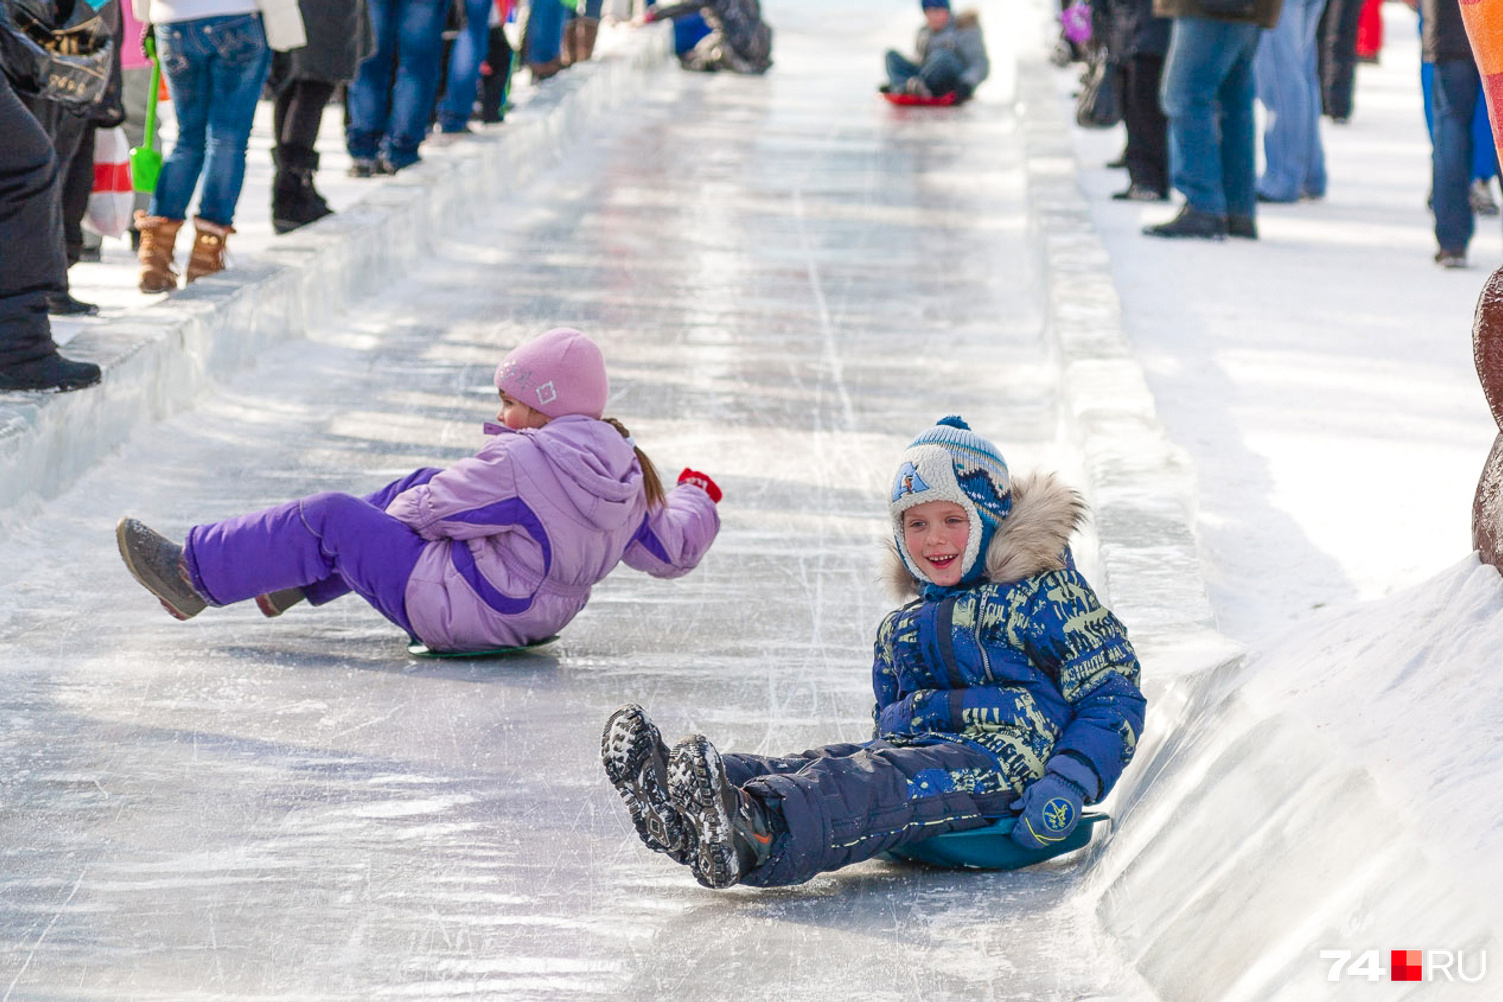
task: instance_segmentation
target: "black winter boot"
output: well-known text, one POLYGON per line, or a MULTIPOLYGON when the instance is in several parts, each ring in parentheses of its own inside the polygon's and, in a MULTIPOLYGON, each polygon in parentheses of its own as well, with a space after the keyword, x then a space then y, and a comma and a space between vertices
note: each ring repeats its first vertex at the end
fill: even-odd
POLYGON ((0 367, 0 391, 23 391, 54 390, 63 392, 81 389, 98 383, 101 378, 101 371, 98 365, 88 362, 74 361, 55 353, 42 358, 0 367))
POLYGON ((331 214, 333 211, 313 186, 313 177, 318 168, 319 156, 316 151, 302 147, 280 146, 272 150, 276 171, 272 191, 272 212, 274 231, 279 234, 286 233, 331 214))
POLYGON ((668 783, 671 800, 690 826, 689 862, 697 880, 707 888, 729 888, 769 858, 773 837, 765 807, 754 797, 727 781, 721 757, 711 743, 703 735, 693 735, 673 747, 668 766, 668 783))
POLYGON ((640 706, 628 703, 613 713, 606 723, 601 742, 602 761, 608 777, 625 802, 639 837, 652 850, 665 853, 681 864, 688 861, 689 826, 670 798, 667 784, 668 750, 658 730, 640 706))
POLYGON ((1227 220, 1225 216, 1194 209, 1186 203, 1174 219, 1165 223, 1144 227, 1142 232, 1146 235, 1170 238, 1194 238, 1222 240, 1227 236, 1227 220))
POLYGON ((190 582, 183 560, 183 547, 169 540, 137 520, 126 517, 117 522, 117 544, 123 560, 131 574, 156 597, 167 611, 177 619, 186 620, 203 611, 207 604, 190 582))

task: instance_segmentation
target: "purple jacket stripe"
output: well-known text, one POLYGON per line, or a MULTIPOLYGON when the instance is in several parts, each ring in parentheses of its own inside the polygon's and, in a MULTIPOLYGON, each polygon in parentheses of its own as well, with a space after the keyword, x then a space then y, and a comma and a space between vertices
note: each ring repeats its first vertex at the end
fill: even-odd
MULTIPOLYGON (((552 548, 542 522, 532 510, 518 498, 512 498, 450 516, 446 520, 485 525, 515 525, 527 532, 541 547, 544 565, 543 574, 545 579, 552 564, 552 548)), ((482 574, 476 564, 474 556, 466 542, 455 540, 451 548, 451 561, 457 572, 489 607, 501 614, 516 614, 530 609, 535 593, 519 598, 508 596, 496 589, 482 574)))
POLYGON ((644 517, 643 522, 633 540, 638 542, 651 554, 659 560, 666 564, 672 564, 673 562, 661 542, 650 527, 649 518, 644 517))

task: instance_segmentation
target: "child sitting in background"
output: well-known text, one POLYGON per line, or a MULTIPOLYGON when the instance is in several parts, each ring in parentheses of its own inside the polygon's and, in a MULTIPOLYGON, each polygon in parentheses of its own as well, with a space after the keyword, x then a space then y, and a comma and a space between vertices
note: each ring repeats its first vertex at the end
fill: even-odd
POLYGON ((599 347, 578 330, 559 327, 512 350, 496 369, 501 424, 486 424, 491 439, 477 454, 446 469, 421 469, 365 497, 326 492, 191 530, 181 547, 133 519, 121 519, 116 531, 121 554, 130 572, 178 619, 188 619, 205 608, 254 598, 269 617, 306 598, 318 606, 354 590, 408 634, 435 650, 460 652, 530 644, 554 635, 586 605, 592 588, 620 562, 658 577, 677 577, 694 568, 717 534, 719 489, 707 476, 685 469, 675 490, 664 493, 654 468, 618 421, 602 417, 609 382, 599 347))
POLYGON ((938 98, 953 94, 958 102, 968 100, 976 88, 989 74, 989 65, 977 11, 969 10, 952 16, 949 0, 920 0, 927 23, 919 31, 916 44, 916 60, 911 60, 891 49, 886 55, 887 83, 880 90, 892 93, 904 93, 923 98, 938 98))
POLYGON ((705 887, 790 885, 933 835, 987 826, 1002 816, 1018 817, 1011 837, 1028 849, 1042 849, 1069 836, 1085 804, 1104 799, 1131 758, 1143 723, 1145 701, 1138 688, 1139 664, 1123 627, 1074 568, 1067 541, 1085 514, 1082 500, 1051 474, 1013 482, 996 447, 951 416, 916 438, 899 462, 889 501, 895 545, 893 579, 914 600, 889 614, 878 629, 873 670, 875 739, 861 744, 835 744, 783 758, 719 753, 706 737, 694 734, 669 750, 641 706, 625 705, 608 720, 602 740, 603 763, 646 845, 690 866, 705 887))

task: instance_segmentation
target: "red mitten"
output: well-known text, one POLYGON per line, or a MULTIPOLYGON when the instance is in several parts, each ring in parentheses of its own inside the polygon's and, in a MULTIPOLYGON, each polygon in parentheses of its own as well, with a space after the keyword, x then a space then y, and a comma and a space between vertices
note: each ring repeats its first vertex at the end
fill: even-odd
POLYGON ((714 503, 718 503, 722 498, 722 491, 708 475, 693 470, 686 467, 681 473, 677 481, 680 485, 691 484, 700 488, 708 494, 714 503))

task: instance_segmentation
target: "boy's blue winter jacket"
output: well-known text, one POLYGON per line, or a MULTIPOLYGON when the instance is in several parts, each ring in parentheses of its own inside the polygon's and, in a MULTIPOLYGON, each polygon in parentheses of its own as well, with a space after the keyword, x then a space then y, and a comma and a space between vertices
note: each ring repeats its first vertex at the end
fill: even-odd
MULTIPOLYGON (((1014 508, 991 542, 986 557, 986 581, 957 589, 927 586, 921 598, 889 614, 877 632, 873 672, 877 737, 899 744, 964 742, 985 750, 997 759, 998 768, 950 778, 975 794, 1019 793, 1042 774, 1051 758, 1063 756, 1076 760, 1065 773, 1080 777, 1082 764, 1097 778, 1096 789, 1084 791, 1095 802, 1107 795, 1131 757, 1143 725, 1145 701, 1138 687, 1140 666, 1121 622, 1102 605, 1070 560, 1067 544, 1085 509, 1077 494, 1047 474, 1013 484, 1014 508)), ((894 555, 893 581, 911 595, 919 586, 894 555)))

